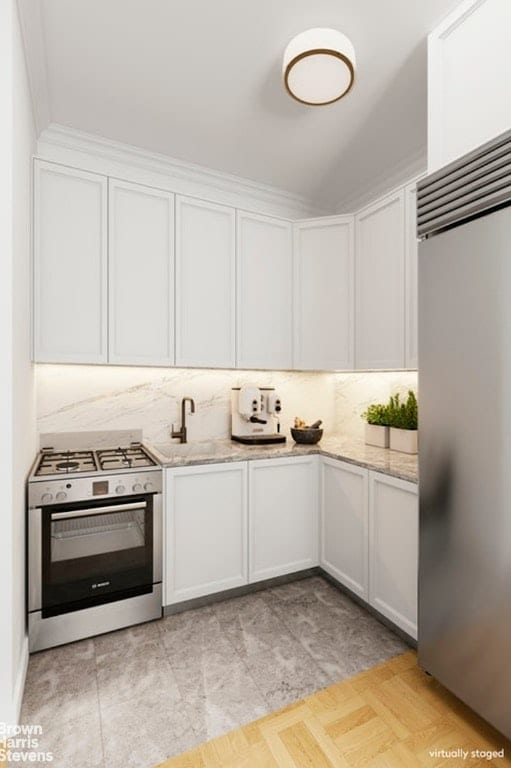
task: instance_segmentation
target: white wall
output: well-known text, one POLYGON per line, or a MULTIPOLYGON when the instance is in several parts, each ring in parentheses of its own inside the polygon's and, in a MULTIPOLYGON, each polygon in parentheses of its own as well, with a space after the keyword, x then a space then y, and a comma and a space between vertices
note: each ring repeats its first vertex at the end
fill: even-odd
POLYGON ((31 359, 31 246, 32 224, 32 160, 36 147, 36 133, 19 22, 17 18, 14 25, 14 138, 13 169, 13 237, 14 253, 13 276, 13 420, 14 424, 13 443, 13 508, 14 516, 13 545, 15 557, 13 578, 14 602, 13 627, 14 660, 18 678, 15 683, 22 688, 27 649, 24 644, 26 635, 25 628, 25 483, 36 449, 35 400, 35 371, 31 359))
POLYGON ((27 659, 27 648, 25 634, 25 485, 26 475, 35 452, 34 407, 34 374, 30 359, 30 252, 31 210, 31 159, 36 139, 17 9, 14 0, 2 2, 0 19, 1 81, 0 104, 2 111, 2 134, 0 139, 2 198, 0 203, 2 219, 1 233, 0 320, 1 335, 0 360, 2 385, 1 408, 2 443, 7 451, 0 464, 6 476, 2 478, 2 556, 0 560, 0 614, 2 618, 2 631, 0 635, 0 721, 14 721, 18 718, 27 659))
POLYGON ((0 110, 2 117, 0 121, 0 337, 0 426, 2 437, 2 457, 0 463, 0 478, 3 502, 0 509, 0 527, 2 531, 0 565, 0 615, 2 619, 2 630, 0 634, 0 721, 12 719, 13 672, 14 668, 11 623, 13 609, 12 578, 13 553, 12 548, 13 529, 12 506, 13 461, 12 452, 12 379, 10 374, 12 367, 12 297, 11 293, 13 252, 12 235, 12 137, 13 133, 12 102, 12 47, 13 2, 0 2, 0 110))
POLYGON ((511 128, 511 105, 510 92, 511 51, 509 32, 511 28, 511 0, 466 0, 430 34, 428 41, 428 170, 432 172, 501 133, 511 128))

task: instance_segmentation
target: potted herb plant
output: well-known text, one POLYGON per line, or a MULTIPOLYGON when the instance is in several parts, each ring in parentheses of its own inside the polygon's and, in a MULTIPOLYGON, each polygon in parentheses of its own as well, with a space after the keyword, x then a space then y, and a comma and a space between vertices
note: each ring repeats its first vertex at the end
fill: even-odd
POLYGON ((388 406, 381 404, 371 404, 362 415, 366 422, 365 427, 365 440, 366 444, 384 448, 389 448, 389 442, 388 411, 388 406))
POLYGON ((390 448, 393 450, 411 454, 416 454, 418 451, 418 405, 416 396, 414 392, 410 390, 405 402, 401 402, 398 394, 391 397, 387 408, 388 422, 390 429, 390 448))

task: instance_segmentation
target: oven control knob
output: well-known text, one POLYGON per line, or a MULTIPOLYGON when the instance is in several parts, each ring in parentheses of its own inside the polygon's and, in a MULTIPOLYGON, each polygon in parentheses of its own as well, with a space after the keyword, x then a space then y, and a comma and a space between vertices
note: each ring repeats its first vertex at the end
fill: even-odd
POLYGON ((52 501, 53 499, 53 495, 50 493, 46 493, 42 495, 41 500, 44 503, 48 503, 52 501))
POLYGON ((144 485, 144 490, 148 492, 152 491, 153 489, 153 483, 149 482, 146 482, 144 485))
POLYGON ((125 493, 125 487, 122 485, 120 485, 115 488, 116 495, 117 494, 119 495, 125 493))
POLYGON ((133 492, 137 493, 142 491, 142 485, 139 483, 135 483, 132 488, 133 492))
POLYGON ((56 494, 56 498, 58 501, 62 501, 66 499, 67 498, 67 494, 64 492, 59 492, 56 494))

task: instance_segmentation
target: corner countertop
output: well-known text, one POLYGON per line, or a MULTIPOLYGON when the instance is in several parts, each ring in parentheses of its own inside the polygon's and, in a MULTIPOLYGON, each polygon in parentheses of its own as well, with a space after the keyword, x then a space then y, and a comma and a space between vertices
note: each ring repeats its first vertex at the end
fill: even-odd
POLYGON ((307 455, 320 455, 344 461, 414 483, 418 483, 418 455, 411 455, 367 445, 361 440, 338 435, 324 437, 317 446, 299 445, 288 439, 288 443, 268 446, 249 446, 234 442, 228 439, 184 444, 171 443, 151 445, 146 443, 162 467, 175 467, 192 465, 279 458, 307 455))

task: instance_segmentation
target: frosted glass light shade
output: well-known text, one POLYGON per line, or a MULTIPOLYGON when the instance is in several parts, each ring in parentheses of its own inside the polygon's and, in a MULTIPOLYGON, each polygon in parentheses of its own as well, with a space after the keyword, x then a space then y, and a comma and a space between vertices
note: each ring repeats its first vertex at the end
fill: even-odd
POLYGON ((283 67, 283 75, 286 88, 292 97, 305 104, 314 105, 323 105, 333 103, 346 95, 353 85, 355 70, 355 52, 351 41, 339 31, 326 28, 314 28, 301 33, 292 39, 284 52, 283 67))

